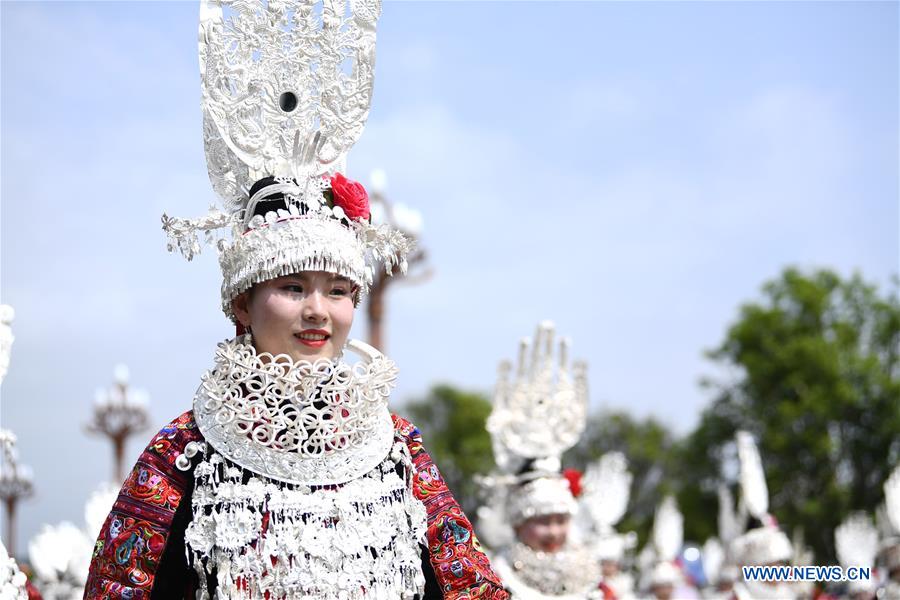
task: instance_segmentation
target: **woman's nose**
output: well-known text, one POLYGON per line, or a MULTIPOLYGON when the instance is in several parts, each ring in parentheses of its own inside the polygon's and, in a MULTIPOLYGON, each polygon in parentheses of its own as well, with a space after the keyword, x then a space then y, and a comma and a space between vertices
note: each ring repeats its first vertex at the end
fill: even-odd
POLYGON ((304 301, 304 305, 302 315, 305 320, 318 323, 325 321, 327 318, 327 312, 325 309, 325 304, 324 299, 319 291, 314 291, 306 297, 304 301))

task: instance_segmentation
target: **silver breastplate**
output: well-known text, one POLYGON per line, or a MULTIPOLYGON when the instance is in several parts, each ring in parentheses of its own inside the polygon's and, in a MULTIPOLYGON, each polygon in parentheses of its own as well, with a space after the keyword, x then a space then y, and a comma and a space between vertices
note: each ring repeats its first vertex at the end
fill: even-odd
POLYGON ((413 495, 409 481, 398 475, 397 463, 403 463, 402 472, 411 473, 411 463, 406 445, 398 441, 388 457, 367 474, 340 485, 313 487, 291 484, 262 477, 240 467, 210 449, 194 470, 195 486, 192 498, 193 517, 185 536, 187 556, 200 577, 199 600, 211 600, 206 575, 213 576, 216 582, 215 599, 265 599, 267 592, 269 600, 318 599, 359 600, 409 598, 424 592, 424 578, 421 567, 420 544, 425 543, 426 509, 413 495))

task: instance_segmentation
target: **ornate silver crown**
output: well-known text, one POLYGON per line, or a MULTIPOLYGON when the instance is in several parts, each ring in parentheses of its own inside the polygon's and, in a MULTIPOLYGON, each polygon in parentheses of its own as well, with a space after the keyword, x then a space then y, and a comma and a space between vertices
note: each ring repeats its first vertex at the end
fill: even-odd
MULTIPOLYGON (((575 514, 577 506, 567 480, 561 476, 561 454, 577 442, 585 427, 588 401, 585 363, 581 362, 568 363, 568 341, 564 339, 559 343, 559 357, 554 356, 554 325, 548 321, 539 325, 533 344, 528 338, 521 341, 515 374, 510 379, 511 365, 505 361, 501 363, 492 411, 487 422, 499 473, 482 479, 483 485, 491 489, 493 501, 484 513, 504 520, 514 526, 528 518, 549 514, 575 514)), ((509 537, 498 532, 493 537, 498 540, 509 537)))
POLYGON ((330 178, 345 167, 346 154, 362 133, 368 116, 374 81, 375 35, 381 0, 298 0, 201 0, 199 42, 204 142, 211 185, 223 201, 221 209, 213 208, 202 218, 191 220, 163 216, 163 227, 169 236, 169 251, 177 249, 189 260, 201 250, 200 235, 218 248, 224 279, 222 289, 223 312, 232 319, 230 300, 256 283, 302 270, 324 270, 348 277, 365 293, 372 280, 374 265, 382 262, 389 274, 398 264, 402 271, 412 243, 398 231, 368 224, 368 199, 360 185, 362 206, 343 206, 323 194, 334 187, 330 178), (254 216, 256 205, 275 193, 284 197, 284 207, 254 216), (251 197, 249 191, 256 182, 271 176, 276 181, 251 197))
POLYGON ((538 326, 534 341, 523 339, 520 343, 518 361, 512 380, 509 376, 513 366, 505 360, 500 365, 492 412, 487 421, 487 428, 491 435, 496 462, 500 469, 507 472, 516 472, 526 460, 553 457, 558 460, 564 452, 576 444, 585 428, 588 404, 586 364, 576 360, 570 367, 568 361, 568 339, 560 340, 558 362, 554 358, 554 325, 544 321, 538 326))

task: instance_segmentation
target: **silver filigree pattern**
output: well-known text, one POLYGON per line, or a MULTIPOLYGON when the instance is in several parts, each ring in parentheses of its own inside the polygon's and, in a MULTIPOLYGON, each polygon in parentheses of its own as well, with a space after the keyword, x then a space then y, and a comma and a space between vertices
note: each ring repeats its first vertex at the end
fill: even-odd
POLYGON ((288 600, 312 598, 351 600, 421 597, 425 581, 421 567, 420 544, 424 544, 426 529, 426 509, 412 494, 410 454, 404 443, 397 441, 392 452, 368 473, 340 486, 317 487, 296 486, 250 474, 209 448, 194 469, 196 483, 192 498, 193 518, 185 533, 186 548, 201 582, 198 599, 210 600, 206 574, 216 574, 216 598, 288 600), (406 479, 397 474, 400 463, 406 479))
POLYGON ((367 120, 373 88, 376 24, 381 11, 380 0, 201 0, 199 39, 204 144, 211 184, 222 200, 221 210, 214 207, 203 218, 187 219, 162 216, 169 252, 178 251, 190 261, 206 245, 215 245, 223 273, 222 310, 234 322, 232 299, 262 280, 306 270, 326 270, 351 279, 358 286, 357 300, 368 292, 376 265, 382 265, 387 273, 406 272, 406 257, 413 248, 413 240, 391 226, 372 226, 359 206, 351 216, 322 196, 331 186, 331 176, 344 168, 347 153, 360 136, 367 120), (256 203, 275 193, 284 194, 284 208, 254 216, 256 203), (249 197, 253 183, 272 176, 276 183, 249 197))
POLYGON ((550 597, 561 598, 586 598, 590 592, 596 589, 601 577, 599 566, 585 547, 570 545, 559 551, 551 553, 535 550, 522 543, 515 543, 505 552, 499 555, 493 562, 495 568, 514 598, 524 600, 550 597))
POLYGON ((232 209, 242 204, 246 190, 257 180, 266 176, 289 177, 301 182, 334 171, 363 131, 368 116, 374 82, 376 23, 381 11, 379 0, 348 3, 344 0, 315 2, 205 0, 202 5, 199 38, 199 49, 206 152, 213 186, 232 209))
POLYGON ((293 361, 284 355, 257 354, 248 335, 218 344, 214 367, 205 373, 194 400, 194 416, 205 439, 219 452, 231 461, 253 472, 281 481, 310 485, 328 485, 344 483, 369 472, 389 454, 393 437, 393 427, 387 403, 398 372, 393 361, 376 352, 369 361, 351 365, 341 360, 293 361))
POLYGON ((517 366, 512 381, 509 377, 511 366, 509 362, 501 363, 494 399, 494 407, 486 425, 492 437, 495 457, 500 468, 507 471, 515 471, 514 463, 522 459, 558 456, 576 444, 585 428, 588 402, 586 364, 576 360, 570 368, 568 361, 568 340, 560 341, 558 363, 554 362, 554 325, 546 321, 538 327, 533 344, 527 339, 521 341, 517 366))
POLYGON ((0 600, 28 600, 28 595, 26 589, 26 576, 22 573, 14 559, 9 556, 4 545, 0 542, 0 600))

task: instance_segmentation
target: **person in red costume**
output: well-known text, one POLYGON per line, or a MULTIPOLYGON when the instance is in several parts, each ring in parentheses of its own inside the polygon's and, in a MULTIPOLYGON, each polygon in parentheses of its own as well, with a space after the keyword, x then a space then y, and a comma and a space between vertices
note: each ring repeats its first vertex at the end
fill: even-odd
POLYGON ((205 146, 212 184, 223 206, 196 220, 162 217, 169 244, 190 259, 200 251, 201 236, 215 242, 223 275, 221 310, 239 328, 236 336, 219 344, 188 410, 156 433, 131 471, 97 539, 85 592, 87 599, 327 599, 358 600, 403 598, 504 599, 508 597, 481 548, 471 525, 425 449, 417 427, 388 410, 388 400, 398 372, 393 362, 371 346, 348 339, 356 307, 367 291, 375 268, 403 270, 411 244, 401 233, 385 225, 372 225, 366 189, 338 172, 367 118, 371 92, 378 2, 354 3, 350 11, 338 10, 338 3, 206 0, 201 4, 200 47, 205 146))

